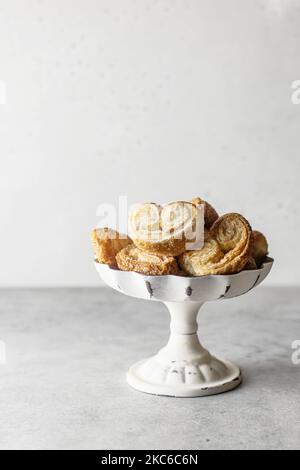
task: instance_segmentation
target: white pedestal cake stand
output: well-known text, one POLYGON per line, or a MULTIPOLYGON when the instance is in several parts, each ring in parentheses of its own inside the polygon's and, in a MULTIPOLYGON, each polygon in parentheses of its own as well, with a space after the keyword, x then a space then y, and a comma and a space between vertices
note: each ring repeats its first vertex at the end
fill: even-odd
POLYGON ((165 276, 146 276, 138 273, 121 271, 99 263, 95 263, 96 268, 103 281, 111 287, 127 295, 150 300, 162 301, 168 307, 171 317, 169 342, 157 354, 149 358, 138 362, 131 366, 127 374, 127 381, 135 389, 148 393, 167 396, 190 397, 210 395, 228 391, 238 386, 242 379, 240 370, 236 365, 212 355, 200 344, 197 333, 197 316, 200 308, 206 301, 226 299, 244 294, 260 284, 268 274, 274 261, 268 257, 260 269, 244 271, 231 275, 216 275, 197 277, 183 277, 171 275, 165 276))

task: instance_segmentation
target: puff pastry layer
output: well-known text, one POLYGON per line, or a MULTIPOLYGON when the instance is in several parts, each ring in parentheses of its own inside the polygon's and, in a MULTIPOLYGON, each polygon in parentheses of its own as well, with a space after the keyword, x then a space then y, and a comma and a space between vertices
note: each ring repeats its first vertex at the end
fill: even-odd
POLYGON ((206 234, 206 239, 203 248, 199 250, 189 251, 182 254, 179 258, 179 266, 186 272, 191 275, 196 275, 229 274, 239 272, 244 268, 248 261, 250 256, 251 242, 251 235, 252 233, 250 225, 246 219, 239 214, 231 213, 223 216, 216 220, 208 234, 206 234))
POLYGON ((148 275, 157 275, 178 274, 178 266, 175 258, 173 257, 157 254, 156 255, 147 253, 139 249, 135 245, 131 244, 120 251, 116 256, 117 263, 119 268, 124 271, 133 271, 148 275))
POLYGON ((117 253, 133 241, 127 236, 123 234, 120 234, 116 231, 112 229, 106 227, 104 228, 100 228, 94 229, 91 233, 91 239, 94 252, 96 259, 100 263, 108 264, 112 266, 117 267, 116 256, 117 253))
POLYGON ((203 275, 214 274, 217 268, 218 262, 225 256, 221 249, 217 241, 210 237, 206 237, 203 247, 199 250, 193 250, 187 251, 179 256, 178 261, 181 268, 187 273, 192 276, 199 276, 203 275))
POLYGON ((237 213, 230 213, 224 215, 217 219, 211 228, 210 233, 218 242, 222 250, 225 254, 224 260, 227 264, 226 268, 226 273, 240 272, 249 260, 252 243, 252 230, 248 221, 241 215, 237 213))

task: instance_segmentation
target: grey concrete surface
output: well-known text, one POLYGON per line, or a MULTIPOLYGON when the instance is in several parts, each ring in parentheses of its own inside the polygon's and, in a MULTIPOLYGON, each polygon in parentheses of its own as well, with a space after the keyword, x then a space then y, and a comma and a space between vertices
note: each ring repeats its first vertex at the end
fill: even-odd
POLYGON ((300 288, 266 288, 262 286, 241 298, 205 304, 199 317, 200 339, 211 351, 240 365, 244 375, 244 383, 236 390, 216 396, 189 399, 152 396, 132 390, 125 382, 126 369, 134 362, 154 353, 166 342, 168 334, 168 312, 163 304, 130 298, 105 288, 81 289, 0 290, 0 339, 6 345, 6 363, 0 366, 0 449, 155 449, 300 448, 300 366, 292 363, 292 342, 300 337, 300 288))

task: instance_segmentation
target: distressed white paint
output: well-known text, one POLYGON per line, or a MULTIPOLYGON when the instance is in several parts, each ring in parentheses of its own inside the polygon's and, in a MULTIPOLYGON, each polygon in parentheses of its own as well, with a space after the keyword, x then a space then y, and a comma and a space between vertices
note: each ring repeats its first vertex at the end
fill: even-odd
POLYGON ((127 380, 130 385, 138 390, 152 394, 183 397, 190 397, 211 395, 231 390, 241 383, 241 373, 238 367, 227 361, 214 357, 200 344, 197 333, 198 329, 197 318, 199 310, 204 302, 235 297, 248 292, 264 280, 270 271, 273 261, 269 258, 260 269, 223 276, 215 275, 191 278, 171 275, 167 276, 146 276, 138 273, 119 271, 99 263, 94 264, 103 281, 113 288, 127 295, 150 300, 163 301, 169 310, 171 318, 169 342, 155 355, 147 359, 140 361, 132 366, 127 373, 127 380))

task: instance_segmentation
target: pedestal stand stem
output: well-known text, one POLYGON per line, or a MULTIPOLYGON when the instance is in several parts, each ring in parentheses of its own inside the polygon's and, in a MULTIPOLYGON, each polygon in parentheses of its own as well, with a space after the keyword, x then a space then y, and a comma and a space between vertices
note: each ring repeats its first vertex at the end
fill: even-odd
POLYGON ((204 355, 209 354, 207 350, 203 348, 199 341, 197 332, 198 328, 197 318, 199 310, 203 304, 191 302, 186 303, 172 302, 165 302, 171 317, 170 330, 170 334, 168 342, 166 346, 160 350, 157 356, 159 360, 166 361, 182 361, 186 363, 192 361, 196 358, 198 359, 204 355))
POLYGON ((186 334, 193 334, 197 333, 198 327, 197 318, 199 310, 204 303, 191 302, 184 304, 184 306, 182 302, 164 302, 168 309, 171 317, 171 321, 170 326, 171 333, 186 334))

